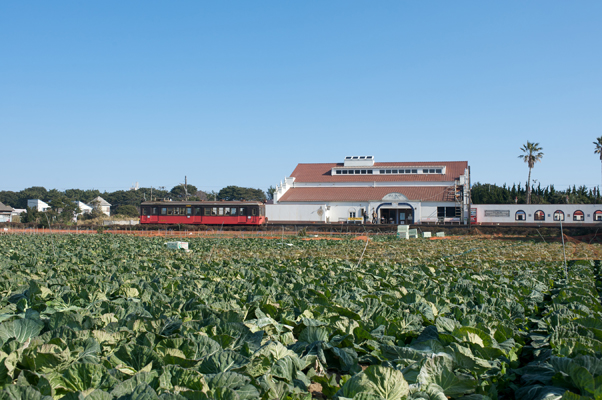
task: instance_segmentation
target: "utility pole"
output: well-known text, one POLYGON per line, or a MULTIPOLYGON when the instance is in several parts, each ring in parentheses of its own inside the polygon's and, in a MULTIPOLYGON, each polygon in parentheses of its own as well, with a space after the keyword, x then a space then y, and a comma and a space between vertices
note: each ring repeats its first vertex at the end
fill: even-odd
POLYGON ((150 201, 154 201, 152 199, 152 191, 153 189, 151 185, 150 201))
POLYGON ((187 183, 187 176, 185 176, 185 182, 184 186, 185 192, 185 199, 187 202, 188 198, 187 183))

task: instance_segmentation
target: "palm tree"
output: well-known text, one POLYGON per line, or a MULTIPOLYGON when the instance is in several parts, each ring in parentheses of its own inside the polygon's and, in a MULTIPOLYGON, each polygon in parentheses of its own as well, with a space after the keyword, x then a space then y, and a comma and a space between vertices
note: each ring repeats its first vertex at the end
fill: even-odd
POLYGON ((596 146, 596 148, 594 152, 596 154, 600 154, 600 159, 602 163, 602 136, 600 137, 598 137, 595 142, 592 143, 596 146))
POLYGON ((530 204, 531 196, 531 171, 536 162, 540 162, 544 154, 540 151, 543 149, 539 147, 539 143, 532 143, 527 140, 527 144, 522 146, 521 150, 525 154, 517 156, 525 161, 524 162, 528 164, 529 170, 527 185, 527 197, 526 204, 530 204))

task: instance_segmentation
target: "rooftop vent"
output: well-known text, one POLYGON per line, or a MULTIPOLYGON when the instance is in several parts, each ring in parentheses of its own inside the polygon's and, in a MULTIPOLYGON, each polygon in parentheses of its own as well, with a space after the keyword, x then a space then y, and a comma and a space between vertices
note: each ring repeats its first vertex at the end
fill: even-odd
POLYGON ((374 164, 374 157, 372 156, 347 156, 346 158, 345 156, 344 166, 354 167, 365 166, 373 166, 374 164))

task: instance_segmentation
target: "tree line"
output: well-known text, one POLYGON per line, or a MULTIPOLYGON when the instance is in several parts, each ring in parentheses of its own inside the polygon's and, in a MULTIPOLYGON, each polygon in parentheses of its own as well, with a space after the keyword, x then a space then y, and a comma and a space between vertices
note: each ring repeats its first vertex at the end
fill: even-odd
POLYGON ((476 182, 471 189, 471 199, 473 204, 582 204, 596 204, 602 202, 599 188, 587 188, 586 186, 570 187, 565 190, 556 190, 554 185, 532 187, 530 194, 530 203, 528 200, 529 189, 527 185, 515 184, 511 187, 504 184, 500 186, 494 184, 480 183, 476 182))

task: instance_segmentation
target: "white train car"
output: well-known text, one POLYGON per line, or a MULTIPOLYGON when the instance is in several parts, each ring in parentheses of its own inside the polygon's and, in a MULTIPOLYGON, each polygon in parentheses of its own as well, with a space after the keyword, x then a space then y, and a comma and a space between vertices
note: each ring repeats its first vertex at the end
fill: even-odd
POLYGON ((602 204, 533 204, 529 205, 521 204, 499 204, 495 205, 489 204, 473 204, 471 208, 471 225, 559 225, 560 223, 574 225, 581 225, 602 224, 602 204))

